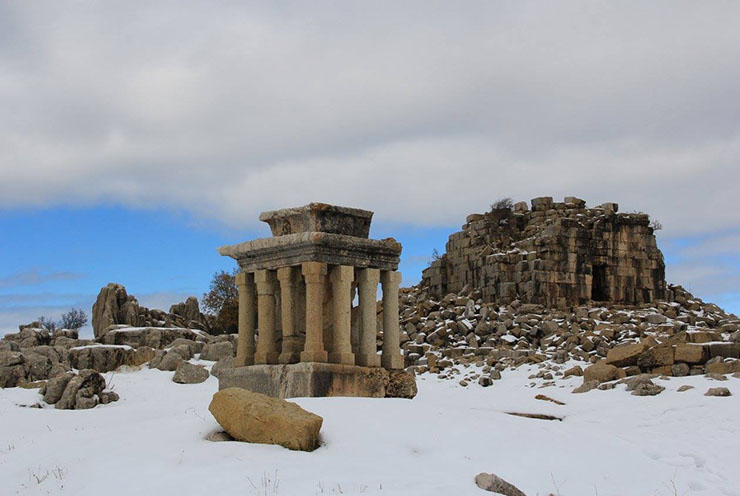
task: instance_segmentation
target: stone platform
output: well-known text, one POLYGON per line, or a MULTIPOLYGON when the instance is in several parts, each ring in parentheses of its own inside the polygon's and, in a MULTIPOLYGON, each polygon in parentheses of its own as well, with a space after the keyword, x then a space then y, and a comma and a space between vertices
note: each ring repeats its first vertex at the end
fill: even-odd
POLYGON ((226 369, 219 372, 219 390, 231 387, 237 387, 279 398, 340 396, 347 397, 366 397, 381 398, 386 397, 389 383, 389 371, 379 367, 366 367, 328 363, 304 362, 295 364, 277 365, 256 365, 226 369))

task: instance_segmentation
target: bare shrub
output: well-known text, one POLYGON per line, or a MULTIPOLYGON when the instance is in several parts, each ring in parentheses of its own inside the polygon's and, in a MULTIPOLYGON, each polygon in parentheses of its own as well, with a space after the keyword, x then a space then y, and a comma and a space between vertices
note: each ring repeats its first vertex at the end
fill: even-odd
POLYGON ((67 329, 76 330, 82 327, 88 323, 88 318, 86 314, 82 309, 77 309, 73 308, 68 312, 62 314, 59 324, 60 328, 67 329))
POLYGON ((507 197, 505 198, 500 198, 490 205, 491 211, 496 210, 500 210, 505 209, 509 210, 513 209, 514 203, 512 198, 507 197))

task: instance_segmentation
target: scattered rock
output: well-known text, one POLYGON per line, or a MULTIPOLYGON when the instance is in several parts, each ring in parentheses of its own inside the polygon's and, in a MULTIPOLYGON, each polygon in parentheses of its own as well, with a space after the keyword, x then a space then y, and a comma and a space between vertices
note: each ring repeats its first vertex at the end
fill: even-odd
POLYGON ((225 431, 216 431, 209 434, 205 439, 212 442, 223 442, 234 441, 234 438, 225 431))
POLYGON ((694 386, 688 385, 681 385, 677 390, 677 392, 684 392, 689 390, 694 389, 694 386))
POLYGON ((196 384, 201 383, 207 380, 209 376, 209 372, 203 366, 192 364, 186 361, 182 361, 178 366, 173 377, 173 382, 181 384, 196 384))
POLYGON ((599 386, 599 382, 594 380, 586 382, 585 382, 580 386, 574 389, 573 389, 572 393, 584 393, 592 390, 598 387, 599 386))
POLYGON ((493 384, 493 380, 488 376, 483 375, 479 378, 478 382, 480 386, 484 387, 488 387, 492 385, 493 384))
POLYGON ((294 403, 238 388, 227 388, 214 394, 209 409, 220 425, 233 437, 239 441, 268 444, 277 444, 293 450, 311 451, 318 447, 318 436, 323 421, 321 417, 305 410, 294 403))
POLYGON ((575 366, 570 368, 566 370, 563 374, 563 378, 566 378, 571 376, 575 376, 579 377, 583 376, 584 372, 581 366, 577 365, 575 366))
POLYGON ((654 396, 662 392, 665 388, 661 386, 651 383, 649 384, 645 383, 641 383, 633 390, 631 394, 637 396, 654 396))
POLYGON ((711 396, 726 397, 731 396, 731 393, 729 389, 725 387, 718 387, 714 388, 711 388, 706 391, 705 396, 711 396))
POLYGON ((481 473, 475 476, 475 482, 478 487, 484 490, 500 494, 506 496, 527 496, 523 492, 510 483, 492 473, 481 473))
POLYGON ((554 403, 558 405, 565 405, 565 403, 554 399, 542 394, 539 394, 534 398, 538 400, 548 401, 554 403))

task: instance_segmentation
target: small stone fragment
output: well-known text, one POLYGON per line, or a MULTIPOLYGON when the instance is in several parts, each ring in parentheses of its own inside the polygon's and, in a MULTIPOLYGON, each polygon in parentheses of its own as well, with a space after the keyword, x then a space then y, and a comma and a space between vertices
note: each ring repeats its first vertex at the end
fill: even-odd
POLYGON ((481 473, 475 476, 475 482, 478 487, 484 490, 500 494, 506 496, 527 496, 523 492, 510 483, 492 473, 481 473))
POLYGON ((732 395, 729 389, 725 387, 717 387, 715 388, 710 388, 705 394, 705 396, 710 396, 727 397, 732 395))

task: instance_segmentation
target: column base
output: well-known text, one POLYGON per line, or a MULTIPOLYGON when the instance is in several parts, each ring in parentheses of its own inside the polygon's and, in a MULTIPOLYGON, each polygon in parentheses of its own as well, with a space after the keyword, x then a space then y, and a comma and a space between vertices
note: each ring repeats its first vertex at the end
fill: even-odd
POLYGON ((323 350, 317 350, 315 351, 304 351, 300 353, 300 362, 315 362, 326 363, 328 360, 328 353, 323 350))
POLYGON ((350 352, 333 352, 328 354, 328 359, 330 363, 333 363, 347 365, 355 365, 355 355, 350 352))
POLYGON ((242 366, 247 366, 254 365, 255 361, 254 360, 254 354, 252 354, 240 360, 238 356, 235 359, 235 367, 242 366), (244 363, 239 363, 242 362, 244 363))
POLYGON ((300 362, 301 358, 301 352, 294 351, 292 352, 284 352, 280 354, 278 360, 279 364, 291 364, 300 362))
POLYGON ((357 365, 361 366, 370 367, 381 367, 381 357, 376 354, 372 354, 368 355, 358 354, 356 357, 357 365))
POLYGON ((263 364, 278 364, 279 354, 276 352, 257 352, 254 357, 254 365, 263 364))
POLYGON ((404 369, 404 357, 397 352, 395 352, 390 355, 384 354, 381 357, 381 361, 383 368, 390 370, 404 369))

